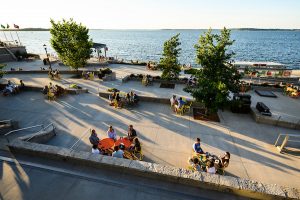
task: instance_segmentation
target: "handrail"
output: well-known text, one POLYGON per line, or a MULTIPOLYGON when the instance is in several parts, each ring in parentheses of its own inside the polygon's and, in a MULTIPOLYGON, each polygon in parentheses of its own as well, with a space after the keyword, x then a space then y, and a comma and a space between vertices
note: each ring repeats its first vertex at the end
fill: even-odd
POLYGON ((7 136, 11 134, 12 133, 17 132, 23 130, 31 129, 37 127, 43 127, 44 126, 42 123, 41 125, 37 125, 23 128, 19 129, 13 130, 5 134, 4 136, 7 136))
MULTIPOLYGON (((49 127, 52 126, 53 128, 53 132, 55 129, 55 127, 53 123, 48 124, 46 127, 44 127, 36 133, 39 133, 44 130, 45 130, 49 127)), ((32 136, 29 138, 25 140, 27 141, 31 140, 34 136, 35 135, 32 136)))
POLYGON ((70 148, 71 151, 80 140, 81 142, 81 140, 89 130, 90 132, 91 130, 89 127, 81 136, 70 148))
POLYGON ((0 121, 0 123, 7 122, 11 122, 13 120, 10 119, 8 120, 4 120, 0 121))
POLYGON ((279 134, 275 143, 274 146, 277 146, 277 144, 281 136, 287 136, 296 137, 300 137, 300 135, 298 134, 279 134))

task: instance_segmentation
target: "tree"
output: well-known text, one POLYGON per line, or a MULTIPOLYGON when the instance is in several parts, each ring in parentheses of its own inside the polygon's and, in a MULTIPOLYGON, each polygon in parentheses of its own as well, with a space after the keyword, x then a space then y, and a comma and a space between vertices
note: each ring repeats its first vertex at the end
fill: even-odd
POLYGON ((238 72, 236 67, 232 63, 233 52, 228 52, 228 47, 232 45, 234 41, 230 39, 230 30, 223 28, 220 35, 216 34, 213 34, 211 29, 201 36, 198 42, 195 46, 196 52, 196 59, 197 63, 201 65, 202 69, 196 74, 197 79, 197 88, 190 91, 192 95, 197 101, 203 102, 206 108, 208 114, 217 112, 218 108, 222 108, 228 103, 228 99, 227 99, 229 91, 236 92, 238 91, 239 87, 240 74, 238 72))
POLYGON ((55 22, 51 19, 52 26, 50 30, 51 35, 51 39, 50 41, 53 48, 57 53, 59 57, 65 65, 69 66, 77 70, 80 67, 84 67, 91 54, 91 49, 93 44, 91 39, 90 39, 88 34, 89 30, 84 26, 80 23, 79 25, 71 19, 67 22, 64 18, 62 22, 55 22))
POLYGON ((181 43, 179 41, 179 35, 181 34, 177 34, 170 39, 164 43, 163 56, 160 60, 159 67, 163 72, 162 73, 162 78, 168 80, 179 78, 178 77, 181 70, 180 65, 178 61, 178 57, 180 53, 181 49, 179 47, 181 43))

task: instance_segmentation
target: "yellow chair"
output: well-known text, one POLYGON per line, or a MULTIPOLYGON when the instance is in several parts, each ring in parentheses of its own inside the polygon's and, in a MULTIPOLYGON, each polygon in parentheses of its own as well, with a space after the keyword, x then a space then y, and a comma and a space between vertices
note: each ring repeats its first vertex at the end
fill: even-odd
POLYGON ((49 91, 47 94, 48 100, 55 100, 55 94, 49 91))
POLYGON ((138 159, 138 160, 142 161, 143 159, 142 147, 141 145, 141 150, 139 151, 135 150, 133 151, 134 157, 135 155, 138 159))
POLYGON ((176 114, 183 115, 184 110, 184 106, 180 107, 182 108, 177 108, 176 110, 176 114))
POLYGON ((184 112, 188 111, 190 114, 190 110, 192 105, 192 101, 189 102, 191 103, 184 105, 184 112))
POLYGON ((91 72, 89 75, 89 79, 92 80, 94 80, 94 72, 91 72))

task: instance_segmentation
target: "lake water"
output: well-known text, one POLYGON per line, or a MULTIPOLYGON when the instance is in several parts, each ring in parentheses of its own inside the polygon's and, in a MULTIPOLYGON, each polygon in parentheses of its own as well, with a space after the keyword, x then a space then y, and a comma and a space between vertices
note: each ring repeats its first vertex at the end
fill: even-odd
MULTIPOLYGON (((197 42, 200 34, 204 34, 205 30, 90 30, 90 35, 94 42, 103 43, 107 44, 108 49, 107 55, 125 59, 126 60, 153 60, 158 61, 161 55, 164 41, 168 39, 175 34, 180 33, 181 46, 182 50, 180 60, 181 64, 195 63, 195 51, 194 46, 197 42)), ((230 48, 236 53, 234 59, 238 61, 268 61, 279 62, 293 68, 300 68, 300 31, 256 31, 234 30, 232 32, 232 37, 235 41, 234 45, 230 48)), ((48 31, 20 31, 19 36, 21 41, 27 48, 28 52, 43 54, 44 52, 43 46, 44 42, 48 47, 50 52, 53 52, 49 44, 50 34, 48 31)), ((3 31, 0 35, 0 39, 4 38, 3 31)), ((12 36, 17 39, 15 32, 12 32, 12 36)), ((9 39, 11 35, 6 31, 6 35, 9 39)))

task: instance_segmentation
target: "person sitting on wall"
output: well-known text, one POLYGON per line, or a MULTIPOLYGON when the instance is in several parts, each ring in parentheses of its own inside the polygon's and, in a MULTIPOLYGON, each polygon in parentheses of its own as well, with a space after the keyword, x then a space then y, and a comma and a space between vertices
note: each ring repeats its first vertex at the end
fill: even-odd
POLYGON ((120 95, 118 94, 120 93, 117 93, 115 98, 116 102, 116 103, 115 107, 118 108, 116 107, 121 108, 122 108, 122 104, 120 95))

